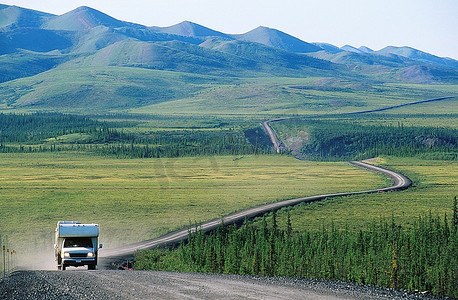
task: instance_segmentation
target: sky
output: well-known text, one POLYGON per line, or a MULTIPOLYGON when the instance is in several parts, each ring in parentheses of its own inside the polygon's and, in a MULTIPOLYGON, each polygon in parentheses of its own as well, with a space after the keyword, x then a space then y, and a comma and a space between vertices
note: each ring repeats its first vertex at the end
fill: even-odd
POLYGON ((409 46, 442 57, 450 57, 458 60, 458 0, 281 0, 75 0, 0 0, 0 3, 25 7, 59 15, 83 5, 94 8, 118 19, 150 26, 170 26, 186 20, 226 33, 234 34, 246 32, 260 26, 275 28, 308 42, 326 42, 340 47, 347 44, 358 47, 363 45, 375 50, 388 46, 409 46))

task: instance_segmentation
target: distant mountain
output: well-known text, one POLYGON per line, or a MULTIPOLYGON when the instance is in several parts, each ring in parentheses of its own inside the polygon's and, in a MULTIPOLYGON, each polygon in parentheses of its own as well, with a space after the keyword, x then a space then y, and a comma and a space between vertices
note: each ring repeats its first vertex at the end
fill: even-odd
POLYGON ((375 52, 371 49, 365 46, 362 46, 358 48, 354 47, 350 45, 346 45, 342 47, 339 49, 346 51, 356 53, 372 53, 375 52))
POLYGON ((236 40, 235 41, 208 40, 200 45, 206 48, 230 54, 257 62, 263 63, 271 67, 278 67, 291 69, 296 71, 301 69, 303 70, 307 69, 330 70, 338 67, 326 61, 314 58, 304 55, 290 52, 256 43, 236 40))
MULTIPOLYGON (((327 43, 308 43, 274 28, 260 27, 243 34, 230 35, 187 21, 168 27, 152 27, 121 21, 89 7, 81 7, 59 16, 19 7, 0 4, 0 107, 5 108, 15 107, 53 109, 57 107, 70 111, 76 107, 82 111, 96 108, 101 110, 124 109, 187 97, 201 89, 205 89, 214 84, 236 84, 244 78, 288 77, 295 78, 338 78, 339 82, 351 82, 350 87, 367 86, 374 82, 398 82, 440 84, 458 84, 458 61, 448 58, 443 58, 409 47, 396 47, 390 46, 378 51, 363 46, 358 48, 348 45, 339 48, 327 43), (162 78, 168 78, 166 84, 162 78)), ((328 80, 323 80, 320 89, 335 88, 328 80)), ((284 90, 278 98, 287 97, 288 91, 284 90)), ((258 90, 259 100, 265 91, 258 90)))
POLYGON ((403 57, 430 64, 436 64, 453 67, 458 67, 458 61, 452 59, 446 58, 442 58, 422 51, 409 47, 400 47, 388 46, 376 52, 376 53, 384 55, 395 55, 403 57))
POLYGON ((83 6, 57 17, 52 18, 43 26, 45 29, 58 30, 77 31, 81 31, 88 30, 101 25, 112 28, 131 26, 138 28, 142 28, 146 26, 144 26, 126 22, 118 20, 90 7, 83 6))
POLYGON ((350 45, 345 45, 340 48, 340 49, 348 52, 361 53, 365 52, 357 48, 350 45))
POLYGON ((4 28, 7 27, 11 29, 24 28, 39 28, 49 20, 55 16, 51 14, 46 13, 14 6, 0 5, 0 28, 4 28))
POLYGON ((453 82, 458 80, 458 71, 451 69, 445 69, 435 66, 425 66, 413 65, 415 66, 406 67, 401 69, 397 72, 399 80, 415 83, 435 83, 443 81, 446 82, 453 82), (446 78, 446 80, 443 79, 446 78))
POLYGON ((213 51, 191 44, 178 41, 158 42, 149 42, 130 40, 124 40, 112 44, 104 48, 89 56, 83 56, 67 62, 61 66, 62 68, 85 67, 116 66, 178 71, 183 72, 191 72, 203 74, 236 71, 243 72, 252 63, 242 58, 228 55, 223 53, 213 51))
POLYGON ((193 37, 215 37, 230 38, 229 36, 221 32, 213 30, 195 23, 189 22, 190 21, 185 21, 178 24, 168 27, 151 27, 154 31, 164 33, 176 35, 180 36, 193 37))
POLYGON ((126 39, 107 46, 88 56, 81 56, 62 64, 59 68, 90 67, 115 66, 165 70, 205 74, 224 75, 247 74, 251 75, 262 72, 288 76, 296 75, 319 74, 324 75, 327 71, 338 67, 329 62, 269 47, 259 44, 240 41, 228 41, 217 39, 209 39, 200 45, 196 45, 179 41, 148 42, 126 39))
POLYGON ((365 46, 362 46, 357 49, 365 53, 372 53, 375 51, 365 46))
POLYGON ((64 56, 58 53, 50 53, 44 54, 21 50, 15 53, 8 55, 0 55, 0 83, 19 78, 32 76, 49 70, 59 65, 72 58, 72 56, 64 56))
POLYGON ((330 61, 338 65, 343 65, 354 70, 375 78, 388 81, 395 79, 402 82, 419 83, 452 83, 458 81, 458 68, 445 67, 440 65, 422 64, 419 61, 405 57, 392 54, 388 55, 377 54, 376 52, 372 53, 357 52, 351 51, 344 51, 337 53, 333 53, 325 51, 307 54, 312 57, 330 61))
POLYGON ((408 59, 396 56, 390 57, 368 53, 348 51, 342 51, 337 53, 326 52, 322 52, 312 53, 308 55, 310 56, 321 59, 330 61, 336 64, 349 66, 353 68, 359 66, 380 66, 394 68, 404 67, 408 65, 414 64, 416 62, 410 62, 410 64, 408 59))
POLYGON ((73 43, 71 47, 67 51, 71 53, 78 54, 85 54, 89 55, 92 53, 110 45, 119 41, 129 39, 131 38, 117 31, 117 30, 110 28, 101 25, 86 31, 82 34, 76 31, 73 36, 73 43))
POLYGON ((71 47, 73 44, 72 37, 65 32, 52 31, 36 28, 17 28, 7 31, 0 31, 0 43, 4 43, 7 47, 0 50, 0 54, 15 52, 15 49, 22 49, 40 52, 47 52, 55 50, 62 50, 71 47))
POLYGON ((336 53, 344 51, 338 47, 328 43, 315 43, 317 42, 313 43, 312 44, 322 49, 323 50, 333 53, 336 53))
POLYGON ((234 35, 232 36, 235 38, 242 41, 254 42, 262 44, 267 46, 284 50, 296 53, 305 53, 314 52, 322 50, 321 48, 312 44, 303 41, 290 35, 275 29, 270 28, 261 26, 244 34, 234 35))
POLYGON ((197 45, 203 42, 205 38, 185 36, 158 32, 157 29, 151 28, 141 28, 123 27, 114 29, 115 32, 128 37, 139 40, 144 41, 174 41, 172 40, 180 41, 197 45))

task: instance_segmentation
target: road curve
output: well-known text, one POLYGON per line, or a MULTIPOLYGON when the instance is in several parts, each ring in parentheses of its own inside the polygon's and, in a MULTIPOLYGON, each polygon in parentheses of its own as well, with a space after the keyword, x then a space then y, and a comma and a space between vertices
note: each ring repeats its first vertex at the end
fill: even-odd
MULTIPOLYGON (((263 205, 247 209, 205 222, 199 225, 198 229, 207 232, 216 229, 222 223, 227 225, 234 224, 240 224, 246 219, 251 219, 264 214, 273 210, 277 210, 284 207, 296 205, 300 203, 308 203, 334 197, 390 191, 406 189, 411 185, 411 181, 405 176, 396 172, 362 162, 353 161, 348 164, 383 174, 391 179, 392 184, 387 187, 369 190, 350 192, 324 194, 306 197, 291 199, 263 205)), ((135 252, 144 249, 152 249, 161 246, 172 245, 177 244, 187 239, 190 229, 185 228, 167 234, 157 238, 149 240, 112 249, 105 249, 101 250, 101 256, 99 265, 106 268, 110 268, 112 266, 128 260, 133 260, 135 252)), ((276 147, 280 147, 281 143, 269 124, 272 120, 263 122, 263 126, 269 134, 273 143, 276 147)), ((278 152, 280 148, 276 148, 278 152)))
MULTIPOLYGON (((401 190, 410 187, 412 183, 410 179, 399 173, 383 168, 375 166, 363 162, 353 161, 348 164, 383 174, 391 179, 392 184, 387 187, 378 189, 359 191, 327 194, 291 199, 263 205, 227 215, 221 218, 211 220, 200 224, 198 229, 207 232, 215 229, 222 223, 227 225, 241 223, 246 219, 250 219, 264 214, 273 210, 277 210, 284 207, 296 205, 300 203, 319 201, 328 198, 352 195, 401 190)), ((167 234, 157 238, 112 249, 105 249, 101 251, 101 259, 99 264, 106 267, 111 267, 114 263, 133 259, 136 251, 146 249, 152 249, 157 247, 176 244, 187 239, 189 232, 189 228, 184 228, 167 234)), ((269 136, 274 149, 277 153, 281 152, 285 147, 279 139, 275 132, 270 125, 271 123, 290 119, 304 118, 301 116, 293 116, 291 117, 285 117, 268 120, 261 123, 262 127, 269 136)), ((456 98, 455 96, 450 96, 411 102, 399 105, 370 110, 340 114, 345 115, 363 114, 382 111, 407 106, 456 98)), ((316 115, 313 117, 320 117, 316 115)))
MULTIPOLYGON (((270 125, 271 123, 285 120, 290 119, 303 119, 305 116, 291 116, 289 117, 283 117, 269 120, 261 122, 261 124, 265 132, 268 134, 273 146, 274 150, 279 153, 286 148, 279 139, 275 132, 270 125)), ((405 103, 403 104, 385 107, 376 109, 354 112, 344 113, 338 115, 343 116, 357 115, 376 112, 384 111, 398 108, 426 103, 440 101, 457 98, 457 96, 446 96, 448 97, 443 97, 424 100, 405 103)), ((311 117, 317 118, 318 117, 328 117, 331 115, 312 115, 311 117)))
MULTIPOLYGON (((306 197, 291 199, 262 205, 244 210, 224 216, 224 217, 205 222, 199 225, 198 229, 206 232, 216 229, 222 223, 229 225, 242 223, 246 218, 249 219, 262 215, 273 210, 277 210, 284 207, 296 205, 303 202, 307 203, 321 200, 328 198, 352 195, 407 189, 411 184, 411 180, 403 175, 390 170, 375 166, 362 162, 352 161, 349 164, 383 174, 392 180, 392 185, 382 188, 362 191, 348 192, 324 194, 306 197)), ((133 259, 134 253, 139 250, 148 249, 152 249, 161 246, 176 244, 187 239, 189 232, 189 228, 184 228, 150 240, 113 249, 103 249, 101 255, 101 264, 107 266, 113 262, 124 261, 133 259)))

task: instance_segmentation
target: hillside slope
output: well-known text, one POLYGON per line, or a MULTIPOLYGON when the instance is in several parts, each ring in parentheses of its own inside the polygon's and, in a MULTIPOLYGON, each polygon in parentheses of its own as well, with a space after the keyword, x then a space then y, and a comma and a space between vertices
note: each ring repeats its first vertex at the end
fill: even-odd
POLYGON ((270 28, 261 26, 244 34, 236 35, 232 35, 237 39, 243 41, 254 42, 262 44, 268 46, 296 53, 305 53, 314 52, 322 50, 321 48, 317 46, 303 41, 290 35, 275 29, 270 28))
MULTIPOLYGON (((0 5, 0 105, 2 109, 55 109, 67 111, 83 111, 140 110, 171 109, 159 103, 174 101, 175 107, 193 111, 211 107, 217 111, 262 111, 262 102, 272 109, 321 107, 320 101, 326 97, 339 98, 343 96, 329 92, 376 90, 373 86, 385 83, 458 84, 458 61, 439 57, 410 47, 387 47, 378 51, 365 47, 345 46, 341 48, 325 43, 309 43, 273 28, 259 27, 243 34, 231 35, 188 21, 167 27, 149 27, 119 20, 92 8, 83 6, 59 16, 9 5, 0 5), (257 81, 278 81, 283 84, 252 84, 257 81), (215 104, 213 97, 228 98, 226 102, 215 104), (302 89, 288 89, 287 81, 302 89), (233 82, 247 83, 234 89, 233 82), (167 83, 155 84, 161 76, 167 83), (318 94, 317 90, 326 91, 326 95, 318 94), (193 80, 183 82, 183 76, 193 80), (310 99, 316 102, 312 105, 310 99)), ((341 106, 354 105, 354 101, 331 100, 341 106)))

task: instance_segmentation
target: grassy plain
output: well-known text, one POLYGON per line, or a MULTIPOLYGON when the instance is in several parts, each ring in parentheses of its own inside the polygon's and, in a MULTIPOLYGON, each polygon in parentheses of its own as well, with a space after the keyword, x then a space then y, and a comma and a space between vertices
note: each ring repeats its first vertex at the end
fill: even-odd
MULTIPOLYGON (((458 195, 458 161, 424 160, 413 158, 383 157, 371 162, 377 165, 381 165, 401 172, 413 180, 413 188, 403 191, 350 196, 330 199, 320 202, 297 206, 289 210, 293 229, 298 231, 305 230, 319 230, 323 225, 329 228, 333 223, 336 228, 354 230, 365 229, 375 219, 391 222, 392 215, 396 222, 403 226, 408 226, 421 215, 431 214, 443 217, 445 213, 451 219, 453 212, 453 198, 458 195)), ((287 214, 285 209, 278 214, 279 225, 285 226, 287 214)))
POLYGON ((75 220, 100 223, 102 230, 101 240, 106 246, 128 243, 152 238, 189 224, 219 217, 225 214, 255 205, 289 198, 330 192, 358 190, 386 186, 389 182, 382 176, 355 168, 344 163, 312 162, 303 162, 288 156, 273 155, 236 157, 232 156, 193 157, 174 159, 114 159, 77 153, 34 153, 30 154, 0 154, 0 233, 8 236, 12 245, 37 244, 48 248, 52 243, 51 237, 57 220, 75 220))

